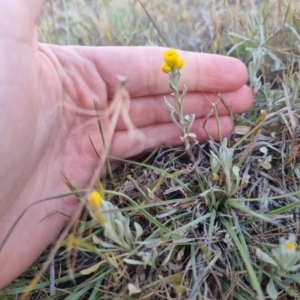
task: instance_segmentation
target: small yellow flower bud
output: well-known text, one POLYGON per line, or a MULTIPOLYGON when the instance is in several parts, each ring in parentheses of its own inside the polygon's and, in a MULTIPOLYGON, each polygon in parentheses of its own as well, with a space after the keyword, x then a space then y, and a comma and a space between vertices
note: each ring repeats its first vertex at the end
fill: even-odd
POLYGON ((163 64, 161 67, 162 71, 166 73, 172 72, 171 71, 171 67, 167 64, 163 64))
POLYGON ((183 67, 184 61, 182 59, 178 59, 175 65, 174 64, 174 68, 179 69, 181 69, 183 67))
POLYGON ((105 219, 102 214, 101 209, 101 205, 103 200, 100 193, 98 191, 94 190, 95 191, 90 192, 86 197, 88 204, 88 206, 91 216, 96 219, 99 223, 100 225, 104 226, 105 224, 105 219))
POLYGON ((289 242, 285 245, 286 249, 287 250, 292 251, 296 250, 294 249, 296 248, 294 243, 290 242, 289 242))
POLYGON ((177 52, 178 51, 176 51, 172 49, 165 51, 165 54, 164 52, 163 58, 166 64, 170 66, 171 68, 175 66, 179 58, 179 56, 177 52))
POLYGON ((94 207, 97 207, 101 205, 102 200, 101 196, 99 192, 94 190, 95 191, 90 192, 87 196, 87 200, 90 205, 94 207))

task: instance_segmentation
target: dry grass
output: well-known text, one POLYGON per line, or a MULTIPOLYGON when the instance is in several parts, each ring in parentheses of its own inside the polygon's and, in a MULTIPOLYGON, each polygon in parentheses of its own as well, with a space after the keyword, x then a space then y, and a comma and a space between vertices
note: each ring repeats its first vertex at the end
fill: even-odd
MULTIPOLYGON (((127 161, 122 168, 115 172, 112 179, 103 179, 107 198, 115 204, 131 222, 131 229, 134 233, 133 221, 139 223, 144 231, 139 243, 135 244, 130 251, 118 248, 108 250, 95 244, 94 235, 110 243, 99 224, 93 220, 80 221, 72 236, 78 247, 66 256, 65 247, 57 253, 54 264, 56 293, 49 297, 50 274, 46 272, 31 294, 30 299, 250 299, 267 299, 266 286, 271 277, 280 293, 276 299, 300 299, 300 276, 294 272, 287 272, 279 278, 278 271, 254 256, 257 247, 267 251, 279 243, 279 237, 287 237, 291 232, 299 236, 299 178, 299 108, 299 65, 300 37, 297 31, 300 25, 300 7, 296 1, 197 1, 177 0, 144 2, 146 13, 138 1, 87 1, 79 0, 62 1, 54 0, 47 2, 40 24, 40 40, 48 43, 94 45, 161 45, 195 51, 201 51, 236 56, 249 65, 249 83, 253 89, 257 90, 255 104, 251 111, 236 117, 236 132, 230 137, 227 147, 211 141, 201 145, 195 145, 192 150, 197 160, 191 164, 183 148, 160 148, 143 158, 133 162, 127 161), (219 158, 232 151, 231 164, 239 167, 239 183, 231 165, 222 164, 217 171, 212 168, 212 156, 219 158), (123 259, 142 261, 140 251, 150 256, 148 263, 138 265, 123 259), (101 266, 86 276, 81 272, 99 262, 101 266), (128 283, 141 290, 136 294, 129 296, 128 283), (260 60, 259 51, 264 53, 260 60)), ((21 293, 45 260, 46 253, 35 264, 0 295, 5 299, 14 299, 21 293)))

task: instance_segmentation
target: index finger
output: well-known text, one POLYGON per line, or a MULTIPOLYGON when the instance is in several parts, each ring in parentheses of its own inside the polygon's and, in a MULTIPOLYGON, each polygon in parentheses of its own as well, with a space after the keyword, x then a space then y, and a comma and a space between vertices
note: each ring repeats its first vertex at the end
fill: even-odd
MULTIPOLYGON (((170 92, 167 75, 161 71, 161 66, 163 62, 162 57, 167 48, 155 47, 106 47, 102 48, 93 48, 89 54, 92 58, 100 75, 107 85, 109 98, 113 96, 118 80, 117 75, 128 78, 126 85, 131 97, 137 97, 149 95, 158 95, 170 92)), ((208 92, 227 92, 239 89, 247 81, 247 70, 244 64, 240 61, 234 58, 219 55, 182 51, 178 51, 180 56, 184 61, 184 65, 181 71, 180 87, 185 84, 189 91, 197 92, 201 91, 208 92)))

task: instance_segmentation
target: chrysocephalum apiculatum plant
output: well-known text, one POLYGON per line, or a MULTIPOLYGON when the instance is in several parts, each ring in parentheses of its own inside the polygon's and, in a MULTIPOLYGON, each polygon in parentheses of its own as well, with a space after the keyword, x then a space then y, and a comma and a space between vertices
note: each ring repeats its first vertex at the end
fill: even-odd
POLYGON ((169 75, 169 85, 172 91, 171 95, 174 99, 175 105, 172 105, 164 95, 163 100, 169 110, 169 115, 171 119, 174 123, 179 129, 181 133, 181 138, 185 144, 185 148, 191 160, 194 161, 194 158, 192 153, 191 148, 190 140, 196 141, 196 135, 190 131, 195 119, 195 114, 184 115, 183 108, 183 100, 187 92, 187 87, 183 84, 183 90, 181 94, 179 93, 179 89, 178 85, 181 74, 180 75, 180 70, 183 66, 184 62, 179 56, 178 51, 171 49, 164 51, 163 58, 164 62, 161 67, 162 71, 169 75))
MULTIPOLYGON (((300 267, 299 261, 300 259, 300 252, 296 243, 296 235, 292 234, 291 233, 288 239, 286 239, 283 237, 280 238, 280 244, 268 254, 264 252, 258 248, 256 250, 256 255, 261 261, 270 265, 270 272, 277 280, 282 281, 282 278, 293 281, 293 274, 291 273, 298 271, 300 267)), ((272 278, 270 278, 267 286, 266 290, 271 299, 277 299, 279 294, 272 278)), ((298 277, 296 274, 296 279, 298 277)))
MULTIPOLYGON (((93 242, 106 251, 109 249, 112 251, 124 251, 129 252, 133 250, 138 243, 142 242, 141 237, 144 232, 140 224, 133 222, 134 232, 132 230, 130 224, 130 219, 122 213, 120 209, 109 201, 105 200, 102 191, 92 190, 87 196, 87 206, 91 215, 104 229, 104 235, 108 241, 104 241, 97 236, 93 235, 93 242)), ((132 259, 122 259, 125 263, 137 265, 144 265, 155 266, 155 260, 158 254, 155 247, 150 251, 140 251, 136 254, 143 261, 132 259)))
POLYGON ((129 218, 125 217, 119 209, 109 201, 105 200, 99 191, 94 190, 87 195, 87 206, 89 210, 92 217, 99 222, 99 223, 104 229, 104 235, 113 242, 117 244, 124 249, 128 251, 132 249, 133 245, 140 237, 143 233, 143 229, 138 223, 134 222, 135 234, 133 234, 130 228, 130 222, 129 218))

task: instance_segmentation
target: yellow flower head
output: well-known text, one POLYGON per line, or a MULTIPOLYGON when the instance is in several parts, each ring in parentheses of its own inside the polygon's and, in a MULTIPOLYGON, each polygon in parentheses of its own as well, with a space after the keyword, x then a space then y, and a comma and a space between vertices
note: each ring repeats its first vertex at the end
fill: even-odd
POLYGON ((172 49, 165 51, 164 56, 163 54, 163 58, 166 64, 170 66, 171 68, 175 66, 177 62, 178 58, 179 60, 179 56, 177 52, 178 51, 176 51, 172 49))
POLYGON ((94 190, 88 194, 86 198, 88 203, 88 206, 90 213, 94 219, 95 218, 98 221, 100 225, 105 226, 105 219, 101 211, 101 204, 106 200, 103 200, 99 191, 94 190))
POLYGON ((182 59, 178 59, 175 65, 174 64, 174 68, 179 69, 181 69, 183 67, 184 61, 182 59))
POLYGON ((176 50, 170 49, 166 51, 165 50, 163 57, 165 63, 163 64, 161 68, 163 72, 168 73, 172 71, 174 69, 181 69, 184 63, 184 62, 179 56, 176 50))
POLYGON ((287 242, 285 246, 286 250, 290 251, 294 251, 295 249, 296 248, 294 243, 292 242, 288 242, 288 244, 287 242))
POLYGON ((91 192, 87 195, 87 200, 90 206, 91 205, 93 207, 99 207, 101 205, 102 199, 102 198, 99 192, 95 190, 91 192))
POLYGON ((164 73, 168 73, 171 72, 172 69, 168 64, 164 63, 161 67, 161 68, 164 73))

